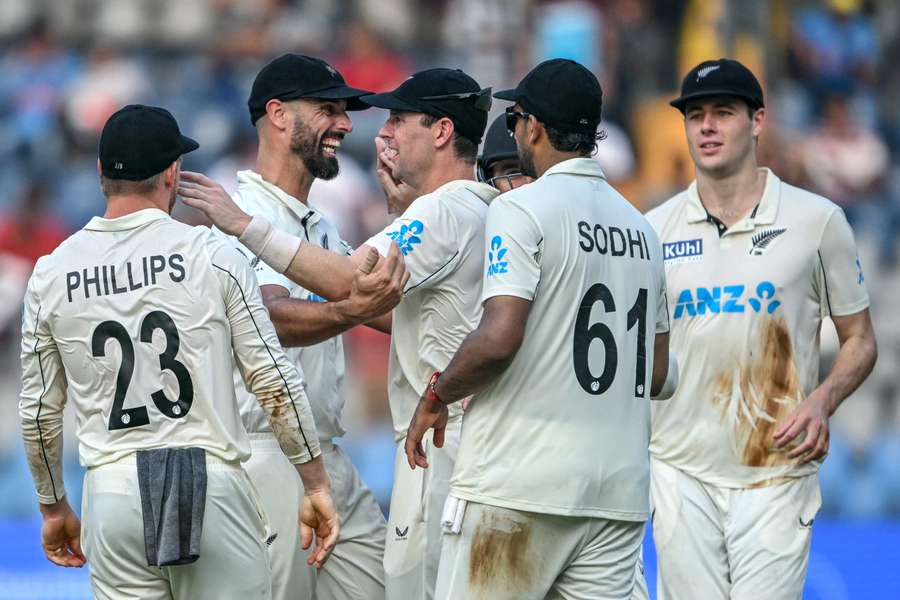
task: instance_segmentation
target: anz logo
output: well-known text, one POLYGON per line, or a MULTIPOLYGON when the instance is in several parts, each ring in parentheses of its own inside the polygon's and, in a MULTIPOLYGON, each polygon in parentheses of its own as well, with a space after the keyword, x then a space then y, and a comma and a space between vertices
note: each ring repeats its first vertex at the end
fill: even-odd
POLYGON ((743 299, 748 286, 741 284, 708 288, 702 287, 682 290, 678 296, 673 319, 680 319, 686 314, 691 317, 723 313, 743 313, 751 310, 756 313, 764 312, 771 315, 782 303, 775 298, 776 292, 775 285, 767 280, 758 284, 754 290, 755 294, 743 299))
POLYGON ((424 224, 418 220, 413 220, 407 225, 402 225, 398 231, 385 232, 391 239, 395 241, 403 255, 407 255, 414 250, 414 246, 420 244, 422 240, 420 236, 424 230, 424 224))
POLYGON ((508 273, 509 261, 505 259, 508 249, 504 248, 501 236, 494 236, 491 241, 490 249, 488 252, 488 263, 487 276, 490 277, 497 274, 508 273))

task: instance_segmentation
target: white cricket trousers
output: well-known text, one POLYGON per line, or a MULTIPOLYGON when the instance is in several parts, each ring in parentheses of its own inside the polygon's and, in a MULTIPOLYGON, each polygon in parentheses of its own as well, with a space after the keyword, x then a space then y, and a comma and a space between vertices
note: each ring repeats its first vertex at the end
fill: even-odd
POLYGON ((658 600, 760 600, 796 600, 801 599, 807 568, 813 520, 822 504, 817 475, 793 479, 780 484, 756 488, 722 488, 705 484, 664 462, 651 458, 651 502, 653 509, 653 533, 658 559, 658 600))
POLYGON ((116 462, 88 469, 83 483, 81 543, 88 562, 94 597, 103 600, 218 600, 232 598, 251 600, 272 598, 266 541, 268 534, 266 517, 247 474, 238 463, 228 463, 206 454, 207 490, 199 560, 191 564, 167 567, 147 566, 141 502, 137 476, 136 455, 132 454, 116 462))
POLYGON ((272 533, 277 535, 270 547, 273 599, 281 600, 379 600, 384 598, 384 574, 382 566, 385 524, 384 517, 372 493, 361 480, 349 458, 338 446, 326 441, 320 441, 324 465, 331 481, 332 491, 341 526, 340 537, 331 555, 320 572, 306 564, 308 553, 301 548, 299 533, 299 510, 304 492, 302 482, 295 468, 284 455, 275 437, 269 433, 255 433, 250 436, 252 456, 244 466, 258 492, 269 520, 272 533))
POLYGON ((589 600, 630 600, 642 575, 637 568, 645 522, 629 522, 586 517, 572 517, 526 512, 468 501, 459 534, 444 533, 435 600, 540 600, 544 599, 589 600))
POLYGON ((423 439, 423 444, 429 463, 429 468, 410 469, 404 450, 405 439, 398 442, 395 455, 394 476, 388 522, 384 561, 387 600, 433 600, 441 551, 441 529, 440 522, 458 452, 461 428, 461 417, 450 421, 445 432, 445 441, 442 448, 433 447, 433 430, 429 430, 423 439))

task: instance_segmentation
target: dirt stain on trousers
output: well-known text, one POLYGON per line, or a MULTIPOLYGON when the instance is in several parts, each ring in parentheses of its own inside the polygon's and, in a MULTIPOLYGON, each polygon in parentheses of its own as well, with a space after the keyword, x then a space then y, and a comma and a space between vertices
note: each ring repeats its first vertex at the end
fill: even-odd
POLYGON ((472 542, 469 565, 469 584, 472 591, 480 590, 499 589, 507 590, 519 588, 526 589, 531 585, 535 567, 534 556, 531 546, 532 528, 525 518, 520 521, 504 516, 484 513, 472 542))

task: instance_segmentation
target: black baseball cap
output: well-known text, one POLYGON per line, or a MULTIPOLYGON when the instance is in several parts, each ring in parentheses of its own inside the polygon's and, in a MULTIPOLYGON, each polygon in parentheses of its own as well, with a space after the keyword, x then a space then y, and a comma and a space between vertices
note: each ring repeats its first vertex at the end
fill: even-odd
POLYGON ((418 72, 414 74, 393 91, 365 96, 360 99, 368 105, 386 109, 422 113, 437 117, 445 117, 451 119, 457 131, 464 137, 478 144, 483 137, 491 104, 490 88, 482 89, 474 79, 459 69, 435 68, 418 72))
POLYGON ((498 161, 514 158, 518 158, 516 141, 510 136, 507 128, 505 114, 502 114, 492 122, 486 133, 481 155, 478 159, 479 168, 486 172, 492 164, 498 161))
POLYGON ((516 102, 522 106, 524 110, 534 115, 537 120, 555 129, 569 133, 595 133, 601 119, 602 99, 602 90, 599 82, 592 72, 578 62, 567 59, 551 59, 541 63, 529 72, 514 89, 503 90, 494 94, 495 98, 516 102))
POLYGON ((724 58, 715 60, 704 61, 689 71, 682 81, 680 96, 669 103, 684 114, 688 101, 695 99, 713 96, 735 96, 745 101, 754 109, 764 107, 763 91, 759 82, 755 76, 746 66, 735 60, 724 58))
POLYGON ((198 148, 199 144, 194 140, 181 134, 177 122, 170 112, 160 107, 140 105, 128 105, 114 113, 104 125, 99 142, 99 157, 102 175, 107 178, 140 181, 160 173, 179 157, 198 148))
POLYGON ((248 104, 252 125, 266 113, 266 103, 273 99, 285 101, 304 98, 347 101, 347 110, 364 110, 369 107, 359 101, 359 97, 372 92, 347 86, 344 79, 338 71, 324 60, 300 54, 287 53, 268 63, 257 75, 252 86, 248 104))

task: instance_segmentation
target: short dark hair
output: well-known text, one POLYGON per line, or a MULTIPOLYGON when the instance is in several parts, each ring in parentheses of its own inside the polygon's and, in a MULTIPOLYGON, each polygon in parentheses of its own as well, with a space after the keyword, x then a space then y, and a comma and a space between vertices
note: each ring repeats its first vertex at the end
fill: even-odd
POLYGON ((555 150, 562 152, 574 152, 584 156, 589 156, 597 151, 597 143, 607 137, 606 132, 602 130, 598 132, 564 132, 545 124, 544 127, 551 145, 555 150))
POLYGON ((102 193, 107 197, 118 195, 147 195, 153 193, 159 184, 162 173, 161 172, 143 180, 136 181, 121 179, 114 179, 101 175, 100 182, 102 193))
MULTIPOLYGON (((476 161, 478 149, 478 143, 477 143, 454 130, 452 141, 454 151, 457 157, 468 164, 474 165, 476 161)), ((429 127, 438 121, 443 118, 427 114, 423 114, 420 120, 420 124, 424 127, 429 127)))

